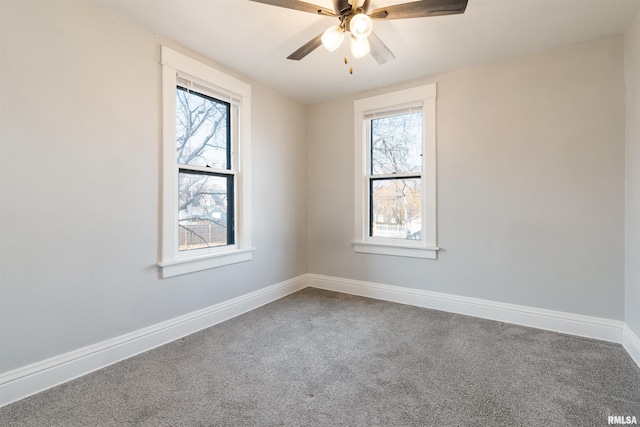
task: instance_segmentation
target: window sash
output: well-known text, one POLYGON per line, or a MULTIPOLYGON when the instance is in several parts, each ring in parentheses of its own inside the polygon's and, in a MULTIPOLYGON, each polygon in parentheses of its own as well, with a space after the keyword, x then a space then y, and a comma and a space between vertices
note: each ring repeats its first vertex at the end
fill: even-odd
MULTIPOLYGON (((217 171, 204 171, 200 168, 196 169, 179 167, 178 171, 178 175, 183 174, 201 176, 205 176, 225 178, 226 182, 226 244, 220 245, 207 246, 205 249, 234 246, 236 238, 235 227, 235 212, 236 208, 235 203, 235 179, 236 177, 234 173, 228 173, 217 171)), ((178 249, 181 253, 196 251, 199 249, 180 249, 179 239, 178 235, 178 249)), ((179 214, 181 210, 178 203, 178 234, 183 226, 179 223, 182 221, 179 214)), ((178 193, 180 192, 180 188, 178 188, 178 193)))
MULTIPOLYGON (((237 106, 232 107, 230 103, 204 93, 199 92, 190 88, 189 82, 176 85, 176 90, 182 90, 188 94, 192 93, 200 97, 217 104, 220 104, 226 107, 226 131, 225 164, 225 168, 230 170, 234 168, 232 156, 234 144, 233 136, 236 132, 237 127, 234 126, 237 118, 237 106)), ((183 163, 181 163, 177 157, 177 163, 184 166, 194 166, 194 165, 183 163)), ((176 130, 176 139, 177 137, 177 128, 176 130)))
MULTIPOLYGON (((366 148, 369 154, 367 166, 368 173, 372 176, 411 174, 420 174, 424 169, 424 132, 423 128, 424 124, 424 114, 421 106, 418 110, 414 109, 396 110, 389 114, 366 118, 367 132, 367 146, 366 148), (420 169, 418 170, 394 171, 386 174, 373 172, 375 168, 374 163, 374 121, 381 119, 406 115, 411 113, 419 113, 420 121, 420 128, 422 130, 420 137, 420 161, 413 163, 414 165, 419 164, 420 169)), ((410 153, 410 149, 416 147, 414 146, 406 146, 410 153)), ((382 167, 382 163, 378 163, 378 168, 382 167)), ((407 160, 410 163, 409 157, 407 160)))
MULTIPOLYGON (((180 223, 180 204, 176 205, 178 210, 176 229, 176 247, 179 257, 198 255, 202 253, 218 252, 230 247, 235 247, 236 238, 235 217, 236 208, 235 203, 236 198, 235 191, 235 163, 232 155, 237 137, 236 127, 238 106, 217 98, 221 95, 205 86, 184 78, 177 74, 176 90, 183 90, 218 104, 226 106, 226 128, 225 169, 205 167, 194 165, 179 163, 176 157, 177 176, 182 173, 203 176, 228 177, 226 190, 227 206, 226 244, 209 246, 199 248, 181 249, 180 242, 180 231, 184 228, 180 223)), ((178 187, 178 198, 180 191, 178 187)))
POLYGON ((404 179, 419 178, 422 184, 421 193, 421 221, 424 225, 427 220, 426 216, 425 201, 426 196, 423 175, 426 167, 425 138, 425 120, 424 103, 419 103, 417 107, 415 103, 411 103, 409 107, 403 106, 401 107, 395 106, 377 110, 375 113, 367 113, 362 115, 362 125, 365 130, 363 144, 366 153, 365 164, 365 199, 366 214, 364 216, 366 234, 362 235, 364 242, 383 243, 410 246, 421 246, 425 240, 425 230, 422 231, 422 238, 419 240, 412 240, 388 237, 374 236, 373 233, 374 222, 373 195, 372 190, 374 181, 379 180, 404 179), (373 158, 372 123, 374 119, 396 116, 413 112, 422 112, 422 158, 421 171, 417 172, 408 172, 384 174, 373 174, 373 158))
MULTIPOLYGON (((368 237, 374 239, 391 239, 396 243, 404 242, 411 239, 396 237, 392 237, 374 236, 374 227, 377 222, 374 217, 375 213, 374 205, 375 201, 374 196, 374 183, 377 181, 385 181, 404 180, 411 179, 420 181, 420 215, 421 223, 424 222, 423 213, 424 212, 422 204, 422 175, 414 175, 410 176, 399 177, 395 176, 382 178, 376 176, 367 178, 369 182, 368 211, 368 237)), ((416 240, 423 240, 421 239, 413 239, 416 240)))

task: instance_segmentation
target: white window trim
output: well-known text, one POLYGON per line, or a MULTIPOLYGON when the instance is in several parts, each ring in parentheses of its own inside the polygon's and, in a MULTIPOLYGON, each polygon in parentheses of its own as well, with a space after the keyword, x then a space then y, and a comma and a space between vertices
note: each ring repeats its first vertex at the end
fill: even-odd
POLYGON ((251 137, 251 86, 233 77, 164 46, 161 46, 162 84, 162 182, 160 259, 157 264, 161 271, 161 277, 165 278, 188 273, 251 260, 252 254, 250 221, 251 217, 250 181, 251 157, 250 145, 251 137), (179 74, 186 75, 205 83, 217 92, 226 94, 239 102, 240 114, 238 129, 240 140, 235 148, 237 156, 235 170, 236 206, 235 213, 236 243, 228 246, 182 252, 178 250, 178 170, 176 162, 175 136, 176 132, 175 120, 176 108, 175 92, 179 74))
POLYGON ((439 248, 437 245, 436 166, 436 83, 353 101, 354 102, 355 174, 355 236, 353 244, 355 252, 432 259, 436 259, 439 248), (388 239, 369 236, 368 228, 369 208, 368 147, 366 123, 366 116, 376 113, 382 113, 399 110, 422 103, 423 117, 423 149, 422 239, 418 241, 406 241, 399 239, 388 239))

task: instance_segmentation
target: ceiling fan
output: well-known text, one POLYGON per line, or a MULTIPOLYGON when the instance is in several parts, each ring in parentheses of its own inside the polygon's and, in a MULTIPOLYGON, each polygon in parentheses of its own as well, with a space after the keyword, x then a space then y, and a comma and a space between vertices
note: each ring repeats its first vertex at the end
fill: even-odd
POLYGON ((372 30, 373 26, 372 20, 386 20, 424 17, 464 13, 468 0, 422 0, 378 8, 369 13, 370 0, 333 0, 334 11, 323 7, 297 0, 250 0, 255 2, 312 13, 324 16, 339 18, 339 24, 333 26, 311 40, 286 58, 292 60, 301 60, 322 44, 330 51, 336 50, 344 40, 346 33, 350 33, 351 52, 354 58, 360 58, 370 53, 379 64, 384 64, 396 57, 390 50, 372 30))

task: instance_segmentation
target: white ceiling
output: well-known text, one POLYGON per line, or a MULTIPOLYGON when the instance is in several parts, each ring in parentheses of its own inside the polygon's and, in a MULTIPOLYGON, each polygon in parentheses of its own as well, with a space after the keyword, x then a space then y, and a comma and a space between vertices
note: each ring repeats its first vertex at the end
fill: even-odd
MULTIPOLYGON (((374 31, 395 54, 396 59, 380 66, 370 55, 353 61, 354 74, 350 75, 343 61, 344 49, 330 53, 321 46, 301 61, 286 60, 288 55, 330 26, 338 23, 337 19, 243 0, 91 0, 99 5, 151 31, 176 42, 215 61, 258 81, 263 82, 304 103, 315 103, 345 95, 412 80, 444 72, 623 32, 640 9, 640 0, 469 0, 465 14, 389 21, 374 20, 374 31)), ((372 9, 407 2, 402 0, 371 0, 372 9)), ((332 0, 310 0, 309 2, 332 9, 332 0)))

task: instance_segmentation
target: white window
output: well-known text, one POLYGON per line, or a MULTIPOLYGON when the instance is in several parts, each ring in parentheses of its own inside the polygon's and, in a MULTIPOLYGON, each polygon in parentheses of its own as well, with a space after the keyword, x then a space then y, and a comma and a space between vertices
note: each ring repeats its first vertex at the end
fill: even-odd
POLYGON ((354 101, 355 131, 355 234, 354 248, 356 252, 436 259, 437 255, 436 216, 436 84, 423 86, 354 101))
POLYGON ((250 108, 251 86, 184 55, 163 46, 161 50, 162 82, 162 214, 161 259, 158 265, 162 271, 163 278, 244 261, 251 260, 249 171, 250 165, 250 108))

